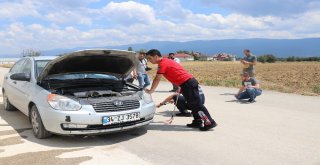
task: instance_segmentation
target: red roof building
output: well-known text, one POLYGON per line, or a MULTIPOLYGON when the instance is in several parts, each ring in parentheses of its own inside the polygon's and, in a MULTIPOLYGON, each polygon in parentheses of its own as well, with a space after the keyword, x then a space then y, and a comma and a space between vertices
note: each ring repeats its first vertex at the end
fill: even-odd
MULTIPOLYGON (((193 61, 194 59, 194 57, 190 55, 182 53, 178 53, 177 55, 176 53, 174 57, 177 58, 179 58, 181 62, 182 61, 193 61)), ((169 56, 166 54, 161 56, 165 57, 163 58, 167 58, 169 56)))

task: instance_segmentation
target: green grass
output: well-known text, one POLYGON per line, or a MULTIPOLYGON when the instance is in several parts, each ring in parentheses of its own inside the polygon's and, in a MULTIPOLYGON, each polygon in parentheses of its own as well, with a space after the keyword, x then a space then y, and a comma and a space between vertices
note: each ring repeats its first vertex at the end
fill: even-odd
POLYGON ((317 94, 320 94, 320 84, 317 84, 313 86, 312 91, 317 94))

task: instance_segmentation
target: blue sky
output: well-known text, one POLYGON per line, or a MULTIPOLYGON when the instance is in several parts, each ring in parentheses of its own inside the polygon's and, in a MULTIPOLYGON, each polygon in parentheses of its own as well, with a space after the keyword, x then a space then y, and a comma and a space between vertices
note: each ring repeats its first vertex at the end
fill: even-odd
POLYGON ((320 37, 320 0, 314 0, 231 0, 145 0, 130 1, 84 0, 43 0, 39 1, 33 0, 0 0, 0 54, 19 54, 25 49, 32 49, 40 51, 62 48, 89 47, 99 47, 139 43, 151 41, 181 41, 227 39, 266 38, 287 39, 320 37))

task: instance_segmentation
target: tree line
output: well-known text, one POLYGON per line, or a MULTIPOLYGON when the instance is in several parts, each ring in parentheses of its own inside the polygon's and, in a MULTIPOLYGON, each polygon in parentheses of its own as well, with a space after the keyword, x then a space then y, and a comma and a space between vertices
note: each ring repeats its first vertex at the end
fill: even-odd
POLYGON ((257 57, 257 61, 264 63, 273 63, 277 61, 288 62, 294 62, 311 61, 320 61, 320 57, 301 57, 291 56, 284 58, 279 58, 271 54, 266 54, 268 55, 262 55, 257 57))
MULTIPOLYGON (((277 61, 286 62, 295 62, 312 61, 320 61, 320 56, 308 57, 304 57, 290 56, 285 58, 281 57, 281 58, 275 56, 271 54, 267 54, 265 55, 261 55, 257 57, 257 61, 259 62, 266 63, 273 63, 277 61)), ((43 54, 39 51, 31 49, 24 49, 21 54, 22 54, 23 57, 30 56, 39 56, 43 54)), ((182 53, 189 54, 193 56, 195 60, 198 60, 202 54, 200 53, 194 53, 192 50, 191 52, 184 50, 179 50, 175 52, 178 53, 182 53)), ((129 51, 133 51, 132 47, 129 47, 128 49, 129 51)), ((232 59, 227 59, 224 61, 228 61, 232 59)))

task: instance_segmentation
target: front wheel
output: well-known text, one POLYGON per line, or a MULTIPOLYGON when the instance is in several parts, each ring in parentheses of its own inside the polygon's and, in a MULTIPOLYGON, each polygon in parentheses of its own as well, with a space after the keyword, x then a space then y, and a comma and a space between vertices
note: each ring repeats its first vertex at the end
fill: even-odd
POLYGON ((16 109, 10 102, 6 94, 4 92, 3 95, 3 99, 4 109, 7 111, 15 111, 16 109))
POLYGON ((30 119, 33 131, 35 136, 40 139, 43 139, 51 136, 52 134, 46 130, 42 122, 41 117, 36 106, 32 106, 30 113, 30 119))

